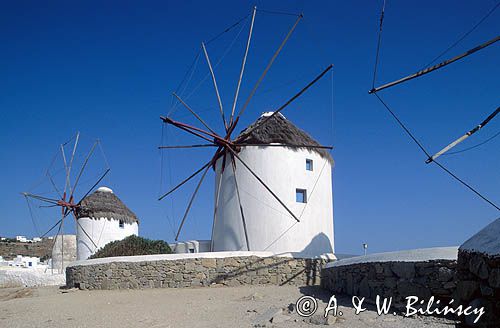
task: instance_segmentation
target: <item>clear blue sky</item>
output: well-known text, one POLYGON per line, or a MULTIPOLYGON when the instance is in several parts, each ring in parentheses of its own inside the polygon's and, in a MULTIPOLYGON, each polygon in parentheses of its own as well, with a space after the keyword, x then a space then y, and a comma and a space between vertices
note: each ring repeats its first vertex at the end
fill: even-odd
MULTIPOLYGON (((80 130, 84 153, 93 138, 100 138, 112 171, 105 182, 141 218, 140 235, 172 241, 174 220, 178 222, 194 184, 187 185, 170 200, 157 202, 157 196, 203 163, 211 153, 205 150, 171 151, 165 159, 161 186, 160 154, 156 147, 161 143, 162 125, 158 116, 168 112, 171 102, 171 93, 182 79, 202 41, 209 39, 249 12, 254 4, 263 9, 302 12, 305 16, 248 108, 240 128, 255 120, 261 112, 278 106, 328 64, 333 63, 333 127, 332 131, 331 76, 327 77, 301 99, 285 110, 285 115, 324 144, 333 144, 334 169, 335 247, 340 253, 361 253, 361 243, 368 242, 370 252, 460 244, 475 232, 499 216, 498 212, 434 166, 424 164, 425 158, 376 100, 366 93, 371 84, 381 1, 274 1, 146 2, 104 1, 2 2, 0 13, 0 155, 0 235, 35 234, 25 201, 18 193, 30 187, 42 176, 59 144, 80 130)), ((498 106, 500 79, 500 47, 496 45, 439 71, 381 93, 429 150, 434 152, 478 123, 498 106)), ((389 1, 387 5, 378 81, 387 82, 419 69, 465 32, 493 7, 496 1, 389 1)), ((483 146, 459 155, 443 157, 442 162, 494 201, 500 204, 500 137, 483 146)), ((290 16, 277 16, 258 13, 240 105, 294 19, 290 16)), ((214 182, 211 174, 203 187, 183 232, 181 239, 210 238, 214 182)), ((233 96, 241 56, 247 32, 243 31, 216 71, 224 103, 228 109, 233 96)), ((188 101, 212 125, 222 128, 212 87, 208 79, 188 101)), ((498 10, 445 57, 460 53, 497 35, 500 29, 500 14, 498 10)), ((215 63, 240 30, 236 28, 207 47, 215 63)), ((498 118, 459 148, 475 144, 500 131, 500 122, 498 118)), ((198 141, 168 129, 168 143, 192 143, 198 141)), ((205 62, 200 60, 187 92, 208 72, 205 62)), ((55 209, 39 219, 40 231, 48 228, 59 215, 55 209)), ((172 116, 192 123, 183 108, 172 116)))

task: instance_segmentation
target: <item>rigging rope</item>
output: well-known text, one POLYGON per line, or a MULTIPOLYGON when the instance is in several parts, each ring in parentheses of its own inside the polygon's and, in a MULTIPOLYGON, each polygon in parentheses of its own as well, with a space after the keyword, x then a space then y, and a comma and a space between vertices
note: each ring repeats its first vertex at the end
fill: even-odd
POLYGON ((26 195, 25 197, 29 210, 30 216, 36 232, 39 237, 40 235, 40 231, 37 224, 35 219, 34 216, 32 208, 30 201, 26 195))
POLYGON ((260 9, 257 9, 258 12, 266 13, 271 14, 280 15, 293 16, 297 17, 301 15, 301 14, 294 13, 290 12, 276 11, 260 9))
MULTIPOLYGON (((422 144, 412 133, 388 105, 376 92, 372 92, 386 109, 396 121, 399 125, 414 142, 429 159, 431 156, 422 144)), ((487 198, 474 188, 463 180, 453 173, 442 164, 434 161, 441 169, 485 201, 495 208, 500 211, 500 207, 487 198)), ((375 82, 377 73, 377 69, 379 58, 382 31, 383 29, 383 21, 384 17, 386 0, 384 0, 381 12, 379 29, 378 36, 378 40, 375 59, 373 79, 372 84, 372 90, 376 89, 375 88, 375 82)), ((496 9, 498 5, 493 8, 491 12, 486 15, 473 29, 474 29, 483 21, 496 9)), ((460 39, 457 43, 461 41, 460 39)), ((471 32, 471 30, 467 35, 471 32)))
POLYGON ((464 34, 452 44, 437 56, 426 65, 421 68, 421 70, 431 66, 431 65, 447 53, 462 41, 470 34, 480 26, 500 5, 500 1, 496 3, 496 4, 485 16, 468 31, 464 34))
MULTIPOLYGON (((213 66, 214 71, 226 56, 232 49, 243 30, 246 25, 242 25, 242 26, 235 37, 230 44, 226 49, 222 56, 218 59, 217 63, 213 66)), ((187 96, 182 98, 186 101, 190 99, 190 98, 201 86, 211 75, 210 73, 207 73, 204 77, 193 89, 187 96)), ((167 116, 169 116, 173 113, 174 113, 178 106, 180 102, 176 102, 173 106, 173 108, 172 108, 167 116)), ((198 56, 202 53, 200 48, 198 56)), ((183 93, 184 93, 187 87, 183 89, 183 93)), ((248 15, 244 18, 246 18, 250 15, 248 15)), ((209 43, 205 43, 206 46, 209 43)))
POLYGON ((487 143, 495 138, 500 135, 500 131, 498 132, 489 138, 473 146, 468 147, 464 149, 452 152, 448 152, 442 155, 444 156, 448 155, 452 155, 462 153, 476 148, 487 143))
MULTIPOLYGON (((498 210, 500 211, 500 207, 494 203, 470 185, 453 173, 442 164, 436 161, 432 161, 445 172, 470 190, 482 199, 498 210)), ((376 92, 375 94, 378 99, 398 123, 417 145, 429 159, 430 155, 423 146, 405 125, 390 108, 381 98, 376 92)))
POLYGON ((214 37, 205 42, 204 41, 205 45, 207 45, 216 40, 224 34, 228 32, 250 16, 250 14, 247 14, 239 20, 214 37))
POLYGON ((378 66, 380 49, 382 32, 383 28, 383 23, 385 10, 386 0, 384 0, 380 16, 379 30, 378 33, 378 39, 376 51, 375 62, 374 67, 374 71, 372 85, 372 89, 376 87, 375 86, 377 71, 378 66))

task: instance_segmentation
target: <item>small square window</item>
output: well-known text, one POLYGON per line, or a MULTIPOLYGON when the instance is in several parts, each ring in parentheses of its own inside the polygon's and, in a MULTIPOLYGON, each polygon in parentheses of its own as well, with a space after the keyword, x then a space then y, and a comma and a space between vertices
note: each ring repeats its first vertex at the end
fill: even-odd
POLYGON ((296 202, 301 203, 307 203, 307 191, 304 189, 296 189, 296 202))
POLYGON ((306 159, 306 170, 311 171, 313 171, 313 160, 311 159, 306 159))
POLYGON ((192 248, 190 248, 188 249, 189 253, 193 253, 196 251, 192 248))
POLYGON ((124 221, 123 220, 119 220, 119 228, 124 228, 124 221))

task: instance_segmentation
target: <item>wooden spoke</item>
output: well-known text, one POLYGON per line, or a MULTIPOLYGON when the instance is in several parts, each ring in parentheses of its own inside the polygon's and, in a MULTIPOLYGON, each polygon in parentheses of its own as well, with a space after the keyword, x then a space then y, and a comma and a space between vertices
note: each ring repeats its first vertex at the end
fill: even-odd
POLYGON ((267 117, 251 128, 247 131, 240 137, 236 140, 242 140, 246 137, 251 134, 251 132, 258 128, 262 126, 272 118, 280 112, 296 99, 300 96, 323 77, 333 66, 331 63, 325 70, 324 70, 313 80, 303 88, 283 105, 273 112, 273 114, 267 117))
POLYGON ((194 145, 187 145, 169 146, 159 146, 158 149, 181 149, 198 148, 213 147, 217 147, 217 145, 213 144, 196 144, 194 145))
POLYGON ((85 194, 77 204, 80 205, 84 198, 85 199, 92 191, 102 180, 109 172, 110 170, 109 168, 105 170, 105 171, 101 176, 94 184, 85 194))
POLYGON ((239 94, 241 84, 243 76, 249 49, 252 36, 253 32, 253 28, 255 19, 256 11, 256 7, 254 7, 252 14, 251 22, 249 30, 249 35, 248 35, 246 47, 242 62, 242 64, 235 94, 232 107, 229 126, 231 126, 232 125, 236 106, 239 94))
POLYGON ((246 109, 250 101, 253 97, 257 89, 273 64, 275 60, 292 34, 299 22, 303 18, 302 14, 298 16, 295 22, 278 48, 273 55, 263 72, 254 86, 251 92, 237 116, 237 118, 241 117, 246 109))
POLYGON ((211 242, 210 251, 214 252, 214 247, 213 243, 214 239, 214 231, 216 223, 218 206, 222 181, 222 174, 219 179, 219 181, 216 192, 215 199, 214 209, 213 218, 212 231, 211 242))
POLYGON ((241 197, 240 195, 239 188, 236 176, 236 165, 235 161, 234 156, 229 156, 231 157, 231 161, 233 173, 234 180, 238 201, 244 232, 246 242, 247 250, 250 251, 250 247, 247 229, 245 217, 241 201, 241 197))
POLYGON ((42 235, 39 237, 42 238, 44 237, 48 234, 56 227, 59 225, 62 219, 61 219, 55 223, 51 228, 42 235))
POLYGON ((25 196, 26 197, 28 197, 42 201, 53 204, 57 204, 59 200, 45 197, 38 195, 24 192, 24 193, 21 194, 25 196))
POLYGON ((70 176, 74 158, 79 140, 80 132, 77 132, 77 133, 73 149, 69 164, 68 169, 67 179, 70 190, 70 194, 72 194, 72 190, 70 184, 70 176))
POLYGON ((161 196, 160 196, 158 200, 161 200, 179 188, 194 177, 202 171, 211 165, 213 161, 211 159, 209 162, 204 165, 199 169, 192 174, 187 178, 173 188, 169 191, 161 196))
POLYGON ((211 166, 207 166, 204 171, 202 176, 199 181, 193 194, 192 195, 181 222, 175 238, 175 241, 177 241, 183 226, 190 210, 194 200, 205 177, 211 166))
POLYGON ((431 67, 421 70, 415 73, 392 82, 383 85, 372 89, 369 92, 370 94, 375 93, 388 88, 424 75, 441 68, 446 66, 454 62, 464 58, 472 54, 493 44, 500 40, 500 36, 498 36, 486 42, 481 44, 478 46, 450 59, 444 61, 431 67))
POLYGON ((67 162, 64 149, 64 145, 62 144, 61 143, 60 147, 62 155, 64 167, 66 173, 65 180, 64 192, 63 195, 66 195, 66 193, 68 186, 69 182, 69 178, 67 162))
POLYGON ((89 152, 86 157, 78 174, 72 189, 71 190, 71 194, 70 198, 73 196, 79 181, 84 171, 89 160, 93 153, 98 142, 96 141, 95 141, 89 152))
POLYGON ((228 126, 225 117, 223 107, 216 80, 214 72, 204 43, 202 43, 202 48, 206 58, 212 78, 218 102, 221 115, 224 125, 226 132, 228 131, 228 126))
MULTIPOLYGON (((201 134, 191 130, 189 126, 189 128, 186 126, 180 124, 180 122, 177 122, 167 117, 160 116, 163 122, 174 126, 189 133, 205 140, 209 142, 214 142, 211 139, 201 134)), ((205 131, 204 133, 207 134, 209 133, 205 131)))
POLYGON ((216 132, 208 126, 204 120, 193 110, 174 92, 173 93, 173 94, 189 112, 191 112, 207 129, 214 134, 216 134, 216 132))
POLYGON ((482 128, 500 112, 500 107, 498 107, 494 112, 490 114, 487 118, 478 125, 469 131, 465 133, 465 134, 448 145, 442 149, 434 155, 428 158, 426 161, 427 164, 432 162, 439 157, 444 154, 457 145, 478 131, 482 128))

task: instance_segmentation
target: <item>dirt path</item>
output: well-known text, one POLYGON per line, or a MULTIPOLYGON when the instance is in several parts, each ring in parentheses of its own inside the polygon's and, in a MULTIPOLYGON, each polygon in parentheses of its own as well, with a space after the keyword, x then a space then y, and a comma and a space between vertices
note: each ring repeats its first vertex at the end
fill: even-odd
MULTIPOLYGON (((159 289, 112 291, 62 291, 56 288, 16 289, 0 289, 0 327, 105 327, 109 328, 144 327, 152 328, 161 327, 253 327, 257 326, 276 327, 308 327, 313 328, 322 323, 319 314, 326 306, 323 300, 328 300, 329 296, 322 290, 315 288, 264 286, 254 287, 224 287, 185 289, 159 289), (287 306, 304 295, 312 295, 319 299, 317 314, 310 318, 301 318, 296 312, 288 313, 287 306), (282 315, 276 315, 273 324, 266 319, 267 314, 278 312, 283 308, 282 315)), ((374 311, 367 311, 355 316, 353 308, 340 305, 339 309, 345 314, 335 320, 330 319, 331 326, 356 328, 367 327, 405 327, 448 328, 454 326, 452 321, 429 317, 404 318, 400 316, 388 315, 379 317, 374 311)))

